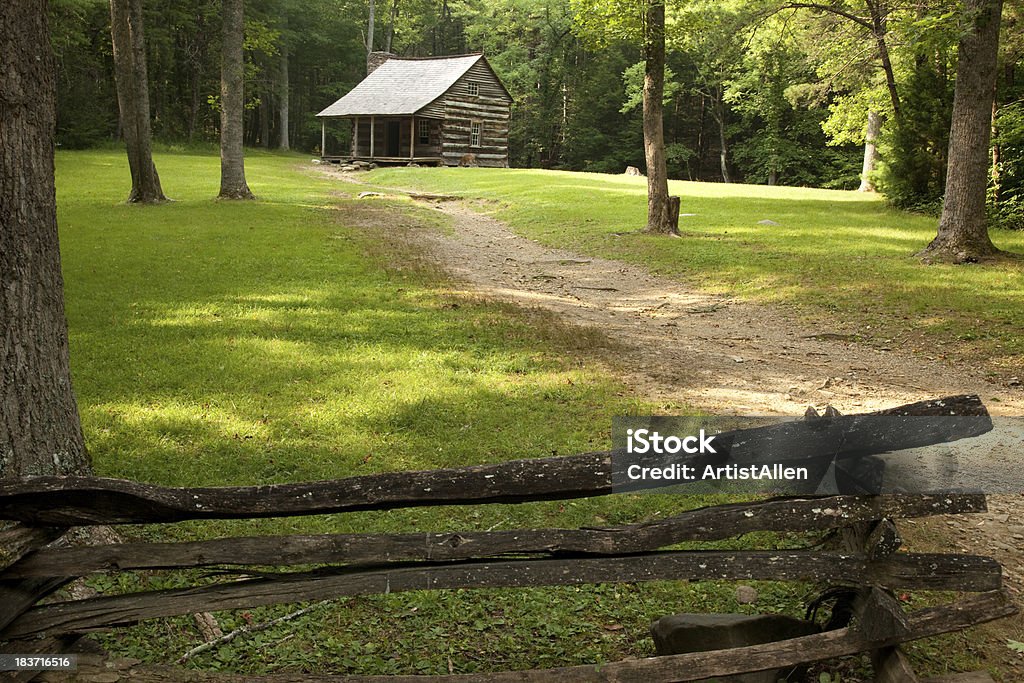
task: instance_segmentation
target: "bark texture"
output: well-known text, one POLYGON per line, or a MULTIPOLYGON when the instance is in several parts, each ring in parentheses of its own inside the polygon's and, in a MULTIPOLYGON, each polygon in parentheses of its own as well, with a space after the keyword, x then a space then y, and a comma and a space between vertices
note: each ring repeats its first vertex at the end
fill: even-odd
POLYGON ((713 108, 713 116, 716 121, 719 135, 720 151, 719 157, 721 174, 724 183, 730 183, 731 179, 728 168, 728 144, 726 130, 726 112, 723 100, 722 86, 719 86, 716 91, 716 95, 713 108))
POLYGON ((989 147, 991 130, 991 108, 996 75, 999 31, 1003 0, 966 0, 966 10, 973 19, 971 30, 965 33, 959 43, 959 55, 950 136, 945 196, 937 236, 920 254, 927 260, 945 260, 958 263, 978 261, 997 252, 988 235, 985 207, 988 178, 989 147))
POLYGON ((223 26, 221 94, 221 182, 219 199, 254 199, 246 182, 244 167, 243 129, 244 113, 244 71, 243 50, 244 28, 244 0, 223 0, 223 26))
POLYGON ((49 40, 46 0, 6 0, 0 4, 0 136, 0 322, 3 332, 0 342, 0 479, 18 476, 83 472, 89 465, 70 377, 68 340, 57 229, 54 180, 54 146, 56 97, 54 63, 49 40))
POLYGON ((865 138, 864 154, 859 191, 864 192, 874 192, 875 188, 872 177, 877 165, 879 158, 877 143, 883 122, 882 116, 877 112, 872 110, 867 113, 867 126, 865 138))
POLYGON ((645 232, 649 233, 678 235, 677 224, 672 221, 669 200, 663 126, 663 103, 665 60, 665 9, 664 0, 650 0, 646 11, 645 60, 645 72, 643 88, 643 131, 648 183, 648 218, 645 232))
POLYGON ((878 54, 886 77, 886 82, 892 105, 894 118, 898 123, 901 119, 901 110, 895 75, 886 40, 887 32, 887 18, 889 11, 885 3, 874 0, 866 0, 865 4, 870 16, 870 29, 875 40, 878 54))
POLYGON ((110 0, 111 30, 116 86, 123 136, 125 140, 132 182, 128 202, 157 202, 166 200, 152 156, 152 143, 146 58, 141 0, 110 0))
POLYGON ((366 40, 366 50, 368 55, 374 51, 375 17, 375 0, 369 0, 367 29, 366 40))
POLYGON ((280 48, 279 77, 278 81, 279 93, 278 97, 279 111, 279 126, 280 132, 278 148, 282 151, 288 151, 290 148, 289 125, 289 59, 288 48, 286 44, 282 44, 280 48))

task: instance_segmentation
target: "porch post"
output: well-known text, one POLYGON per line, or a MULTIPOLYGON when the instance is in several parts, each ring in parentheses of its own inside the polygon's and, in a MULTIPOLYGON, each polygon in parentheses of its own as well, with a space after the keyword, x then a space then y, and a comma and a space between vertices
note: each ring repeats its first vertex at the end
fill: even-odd
POLYGON ((369 156, 371 160, 374 158, 374 149, 375 127, 375 117, 371 115, 370 120, 370 135, 369 156))
POLYGON ((359 117, 354 117, 354 131, 353 135, 352 156, 354 158, 358 157, 358 148, 359 126, 359 117))
POLYGON ((322 119, 322 129, 321 152, 321 158, 326 158, 326 148, 325 150, 326 142, 326 119, 322 119))
POLYGON ((413 162, 415 155, 415 115, 413 114, 410 118, 410 161, 413 162))

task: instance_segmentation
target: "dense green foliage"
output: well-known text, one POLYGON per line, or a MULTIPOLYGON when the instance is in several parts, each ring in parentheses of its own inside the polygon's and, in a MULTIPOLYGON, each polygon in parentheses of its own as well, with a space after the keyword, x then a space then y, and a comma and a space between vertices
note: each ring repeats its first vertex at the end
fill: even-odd
POLYGON ((1005 227, 1024 231, 1024 100, 1005 106, 999 111, 997 122, 997 133, 995 142, 999 151, 998 172, 992 188, 992 205, 997 220, 1005 227))
MULTIPOLYGON (((867 110, 879 111, 884 120, 877 184, 897 206, 931 209, 942 199, 958 37, 965 20, 956 0, 909 3, 845 0, 809 7, 791 6, 782 0, 675 0, 669 4, 665 132, 670 177, 694 180, 724 180, 851 189, 859 182, 867 110), (892 87, 888 87, 879 44, 887 47, 892 87), (877 29, 872 27, 869 6, 882 10, 877 29)), ((511 133, 511 159, 513 166, 613 172, 644 164, 638 94, 640 47, 631 37, 643 0, 377 0, 374 47, 409 56, 484 51, 515 97, 511 133), (594 18, 607 29, 599 42, 593 35, 594 18)), ((278 143, 282 56, 288 55, 291 145, 311 153, 320 147, 320 129, 315 113, 352 87, 363 76, 368 0, 247 0, 247 145, 273 147, 278 143)), ((218 136, 219 8, 218 0, 144 0, 155 136, 166 142, 208 142, 218 136)), ((66 147, 85 147, 118 137, 106 0, 52 0, 53 40, 60 62, 59 140, 66 147)), ((1024 92, 1024 41, 1020 7, 1006 3, 997 97, 1002 172, 993 168, 993 213, 1006 225, 1019 225, 1021 187, 1018 102, 1024 92)), ((342 149, 350 134, 345 123, 330 124, 328 147, 342 149)))
MULTIPOLYGON (((854 0, 827 5, 837 12, 788 6, 776 0, 681 0, 670 4, 666 134, 671 176, 696 180, 733 180, 847 188, 858 185, 866 109, 881 111, 886 118, 881 184, 899 206, 930 207, 941 199, 955 62, 956 6, 953 1, 888 6, 886 28, 895 81, 903 102, 903 124, 897 127, 872 34, 836 11, 862 16, 865 8, 854 0)), ((511 135, 513 166, 620 172, 626 165, 644 167, 638 89, 639 45, 629 38, 630 2, 551 0, 393 0, 378 3, 374 46, 405 55, 445 54, 475 50, 485 52, 515 97, 511 135), (600 41, 593 40, 587 18, 599 11, 609 29, 600 41)), ((249 0, 247 7, 248 102, 247 143, 272 147, 279 140, 280 62, 287 50, 292 145, 311 153, 319 146, 319 126, 313 115, 364 76, 367 0, 249 0)), ((164 141, 205 141, 217 137, 217 104, 219 4, 216 0, 145 1, 145 13, 155 134, 164 141)), ((112 79, 108 8, 103 0, 52 0, 53 40, 60 62, 59 141, 67 147, 85 146, 117 137, 117 108, 112 79)), ((1020 11, 1008 5, 998 102, 1014 102, 1024 88, 1015 68, 1022 57, 1020 11)), ((1014 164, 1020 163, 1014 140, 1005 137, 1003 192, 992 195, 1013 203, 1020 190, 1014 164)), ((331 149, 345 144, 349 133, 343 123, 329 126, 331 149)), ((1004 116, 1010 137, 1015 121, 1012 110, 1004 116)))

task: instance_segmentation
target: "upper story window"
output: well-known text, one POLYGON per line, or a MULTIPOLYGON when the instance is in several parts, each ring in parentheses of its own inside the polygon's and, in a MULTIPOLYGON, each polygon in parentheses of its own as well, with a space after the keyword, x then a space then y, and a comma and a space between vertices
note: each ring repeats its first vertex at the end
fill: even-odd
POLYGON ((474 96, 479 96, 479 83, 475 81, 468 81, 467 86, 469 95, 474 96))
POLYGON ((420 119, 418 122, 418 144, 425 145, 430 144, 430 120, 420 119))

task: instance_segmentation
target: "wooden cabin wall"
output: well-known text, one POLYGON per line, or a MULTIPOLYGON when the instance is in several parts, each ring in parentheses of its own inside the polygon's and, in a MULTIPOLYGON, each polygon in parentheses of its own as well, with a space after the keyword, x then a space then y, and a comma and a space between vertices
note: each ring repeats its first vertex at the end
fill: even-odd
POLYGON ((415 155, 419 157, 441 157, 441 146, 442 124, 442 120, 429 119, 417 117, 416 126, 416 137, 415 155), (419 141, 419 128, 421 120, 429 121, 430 129, 430 142, 422 145, 419 141))
POLYGON ((443 138, 443 156, 447 165, 458 165, 466 153, 474 155, 476 164, 483 166, 508 167, 508 135, 509 131, 510 99, 492 71, 480 60, 464 74, 437 104, 443 102, 444 125, 443 138), (471 125, 475 120, 483 126, 480 144, 475 147, 471 146, 471 125), (470 94, 470 82, 477 83, 478 95, 470 94))

